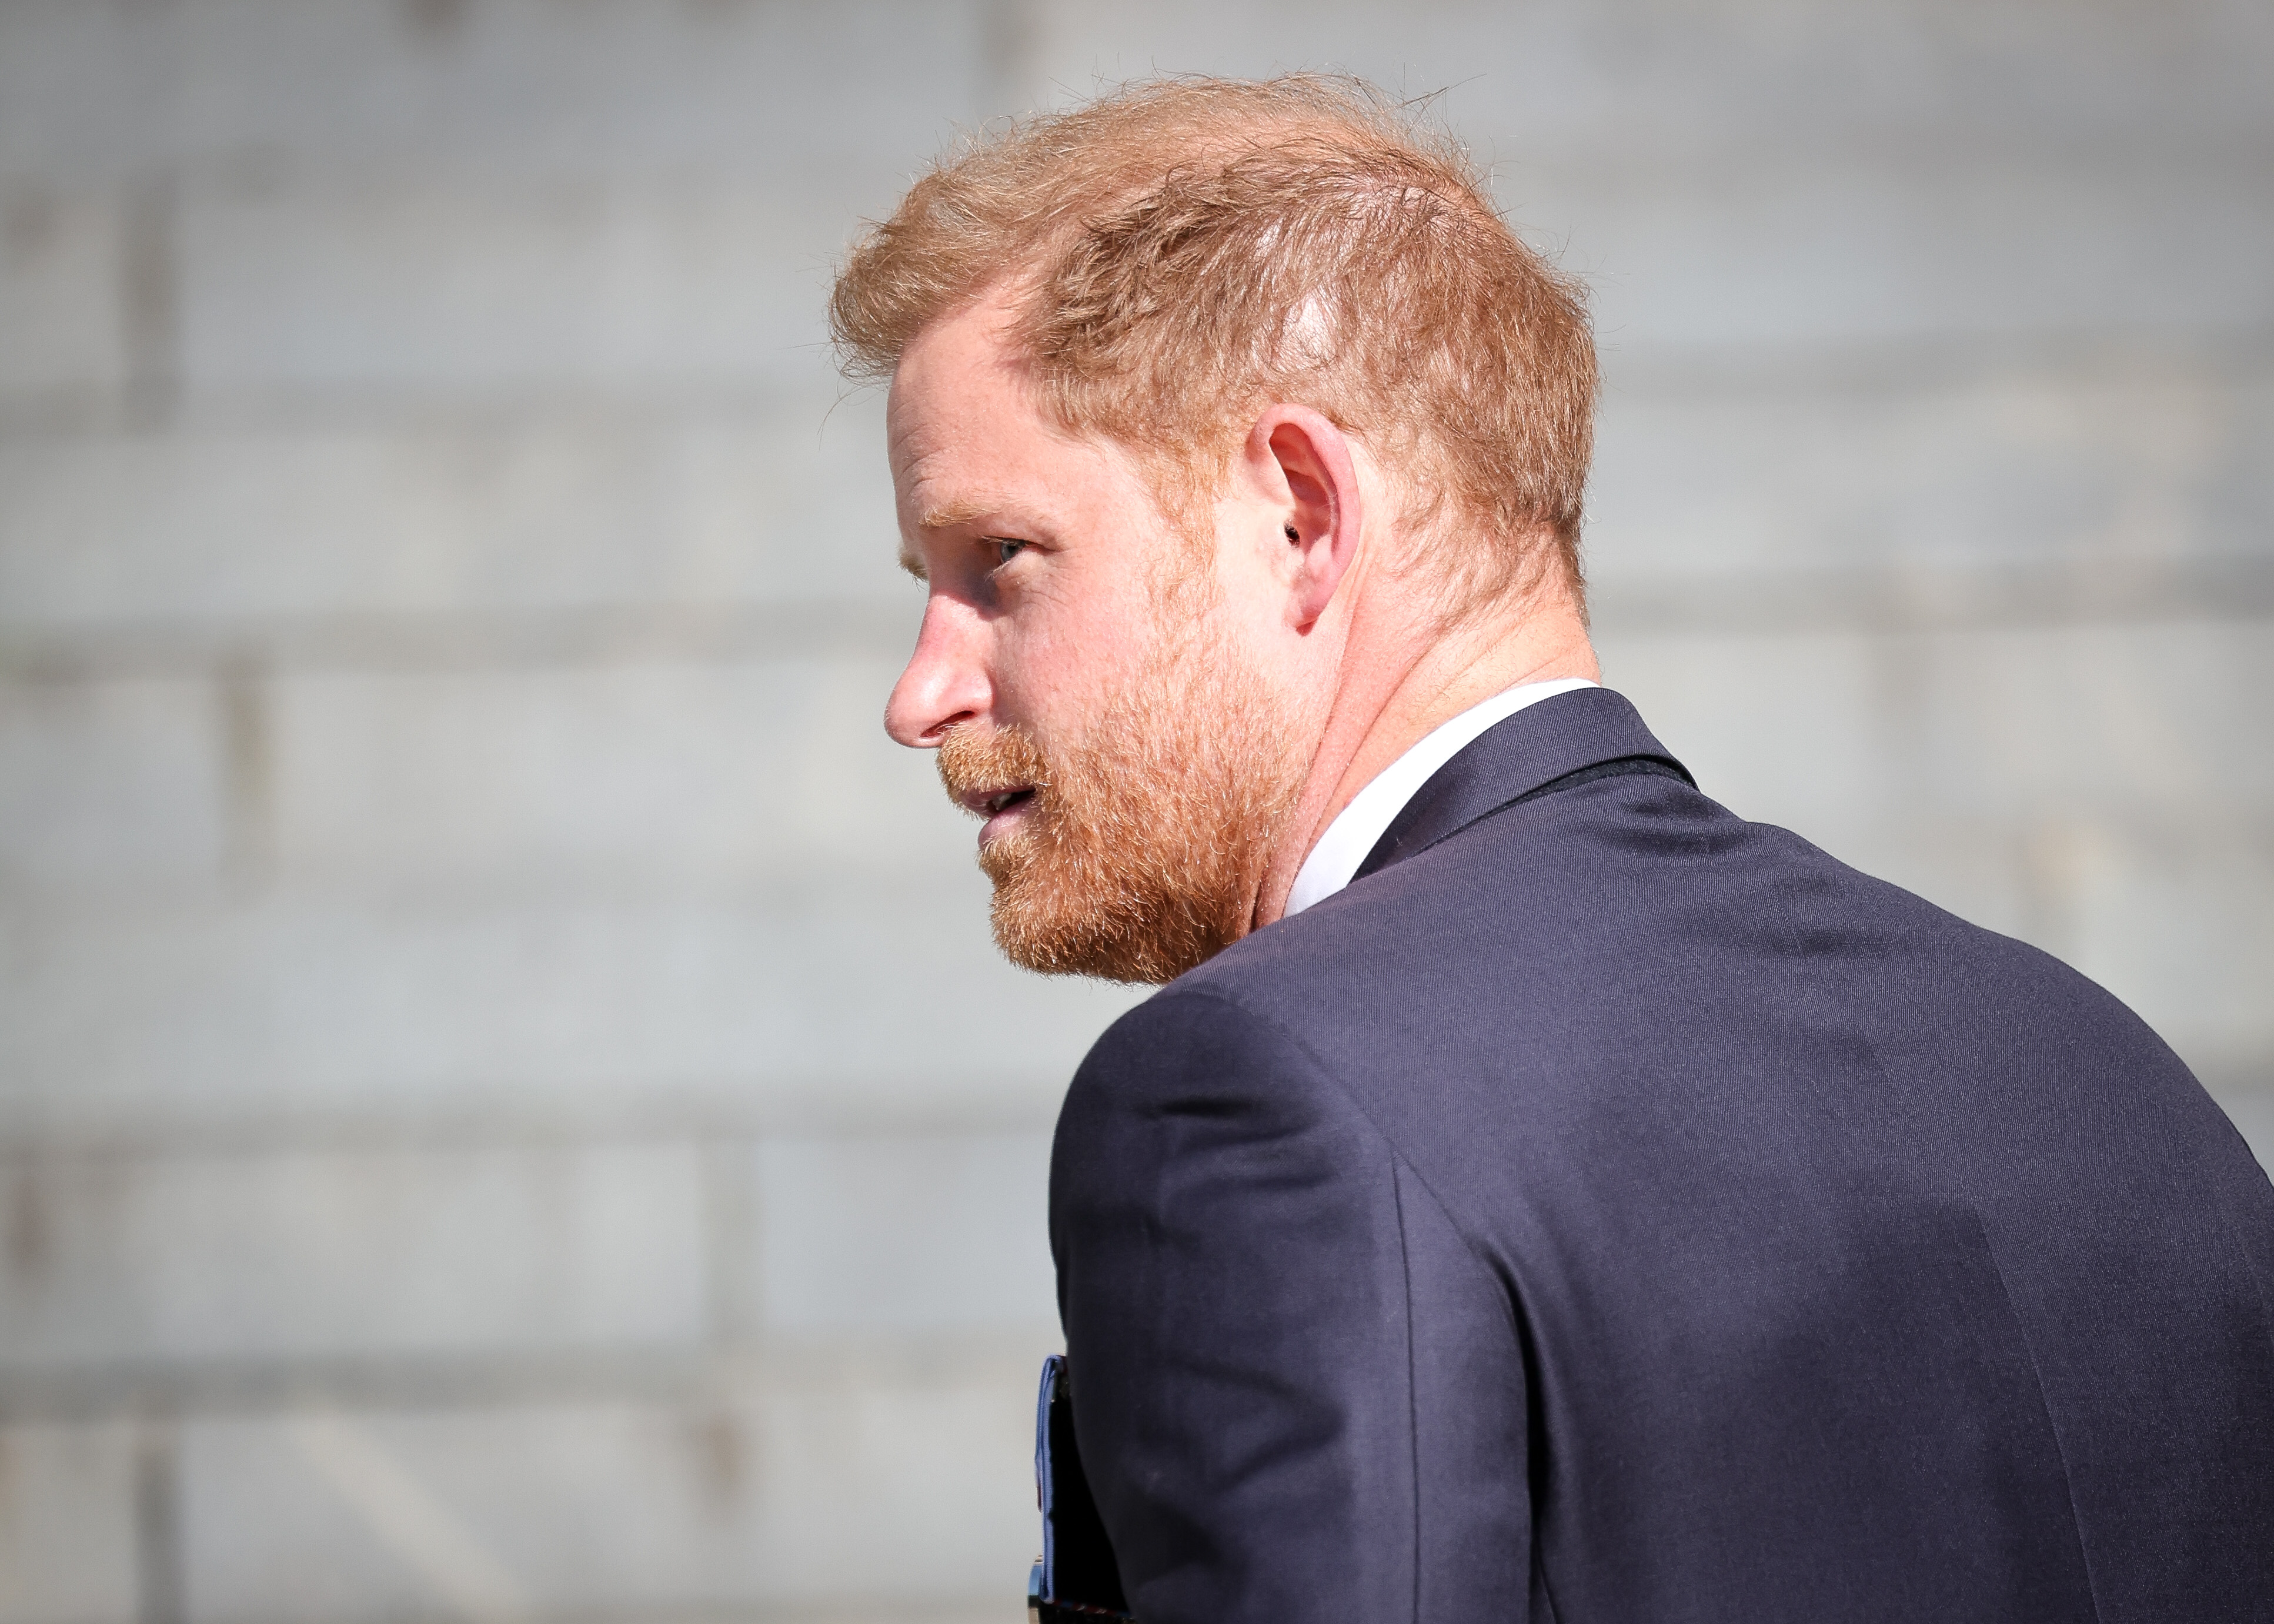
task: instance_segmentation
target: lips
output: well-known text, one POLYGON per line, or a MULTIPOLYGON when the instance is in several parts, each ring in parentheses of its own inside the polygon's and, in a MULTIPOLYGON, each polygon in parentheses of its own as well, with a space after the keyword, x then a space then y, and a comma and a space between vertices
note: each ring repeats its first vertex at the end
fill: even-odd
POLYGON ((943 787, 954 805, 984 823, 978 838, 983 850, 995 841, 1020 829, 1043 810, 1042 797, 1049 784, 1048 765, 1040 749, 1019 729, 1009 727, 983 731, 961 724, 949 729, 939 743, 937 765, 943 787))
POLYGON ((1021 786, 1012 787, 968 792, 959 798, 968 811, 983 818, 991 818, 1031 799, 1034 793, 1032 786, 1021 786))

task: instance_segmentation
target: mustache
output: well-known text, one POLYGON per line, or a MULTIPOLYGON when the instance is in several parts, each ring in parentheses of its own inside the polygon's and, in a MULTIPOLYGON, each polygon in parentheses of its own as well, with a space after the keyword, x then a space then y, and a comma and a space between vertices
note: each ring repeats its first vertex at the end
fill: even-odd
POLYGON ((1051 776, 1048 759, 1035 740, 1015 726, 984 730, 972 722, 953 726, 943 737, 936 751, 936 767, 947 795, 960 806, 967 806, 972 795, 1015 787, 1043 791, 1050 787, 1051 776))

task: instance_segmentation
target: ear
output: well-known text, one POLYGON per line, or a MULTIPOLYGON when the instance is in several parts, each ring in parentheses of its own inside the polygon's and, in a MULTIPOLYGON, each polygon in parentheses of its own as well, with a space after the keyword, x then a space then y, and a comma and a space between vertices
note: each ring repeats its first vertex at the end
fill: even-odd
POLYGON ((1356 556, 1365 513, 1352 448, 1343 432, 1321 414, 1301 405, 1275 404, 1261 414, 1250 435, 1248 449, 1251 464, 1265 474, 1276 504, 1284 509, 1280 526, 1285 539, 1291 624, 1306 629, 1323 613, 1356 556))

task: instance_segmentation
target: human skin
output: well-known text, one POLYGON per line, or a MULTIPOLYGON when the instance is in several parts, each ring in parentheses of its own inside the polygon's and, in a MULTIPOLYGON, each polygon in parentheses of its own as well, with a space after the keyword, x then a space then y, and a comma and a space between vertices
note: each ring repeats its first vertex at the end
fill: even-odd
MULTIPOLYGON (((928 598, 915 650, 886 704, 886 731, 902 745, 933 748, 957 725, 1026 728, 1042 746, 1081 735, 1146 668, 1161 636, 1157 560, 1186 544, 1171 530, 1140 460, 1112 440, 1069 432, 1037 411, 1006 331, 1013 312, 1000 289, 928 326, 903 351, 892 384, 886 423, 905 567, 927 583, 928 598)), ((1396 568, 1409 553, 1381 472, 1364 441, 1303 404, 1274 402, 1257 411, 1212 507, 1213 546, 1201 561, 1216 590, 1194 596, 1284 722, 1306 772, 1293 811, 1246 906, 1253 929, 1277 920, 1305 855, 1358 790, 1440 723, 1516 683, 1599 675, 1577 603, 1556 583, 1445 626, 1424 570, 1396 568)), ((1011 833, 1028 811, 1020 784, 975 788, 966 804, 983 817, 982 845, 1011 833)))

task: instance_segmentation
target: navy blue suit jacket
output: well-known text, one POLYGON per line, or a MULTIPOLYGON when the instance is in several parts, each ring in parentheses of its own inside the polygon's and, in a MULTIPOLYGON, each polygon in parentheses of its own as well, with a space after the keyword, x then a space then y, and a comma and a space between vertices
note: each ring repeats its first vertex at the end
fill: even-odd
POLYGON ((1081 1458, 1141 1624, 1397 1624, 2138 1620, 2274 1620, 2274 1192, 2234 1131, 2167 1047, 2113 997, 2052 959, 1849 868, 1783 830, 1743 821, 1660 766, 1664 751, 1616 694, 1586 689, 1541 702, 1487 732, 1425 785, 1347 890, 1235 945, 1119 1019, 1081 1067, 1058 1128, 1050 1214, 1081 1458))

